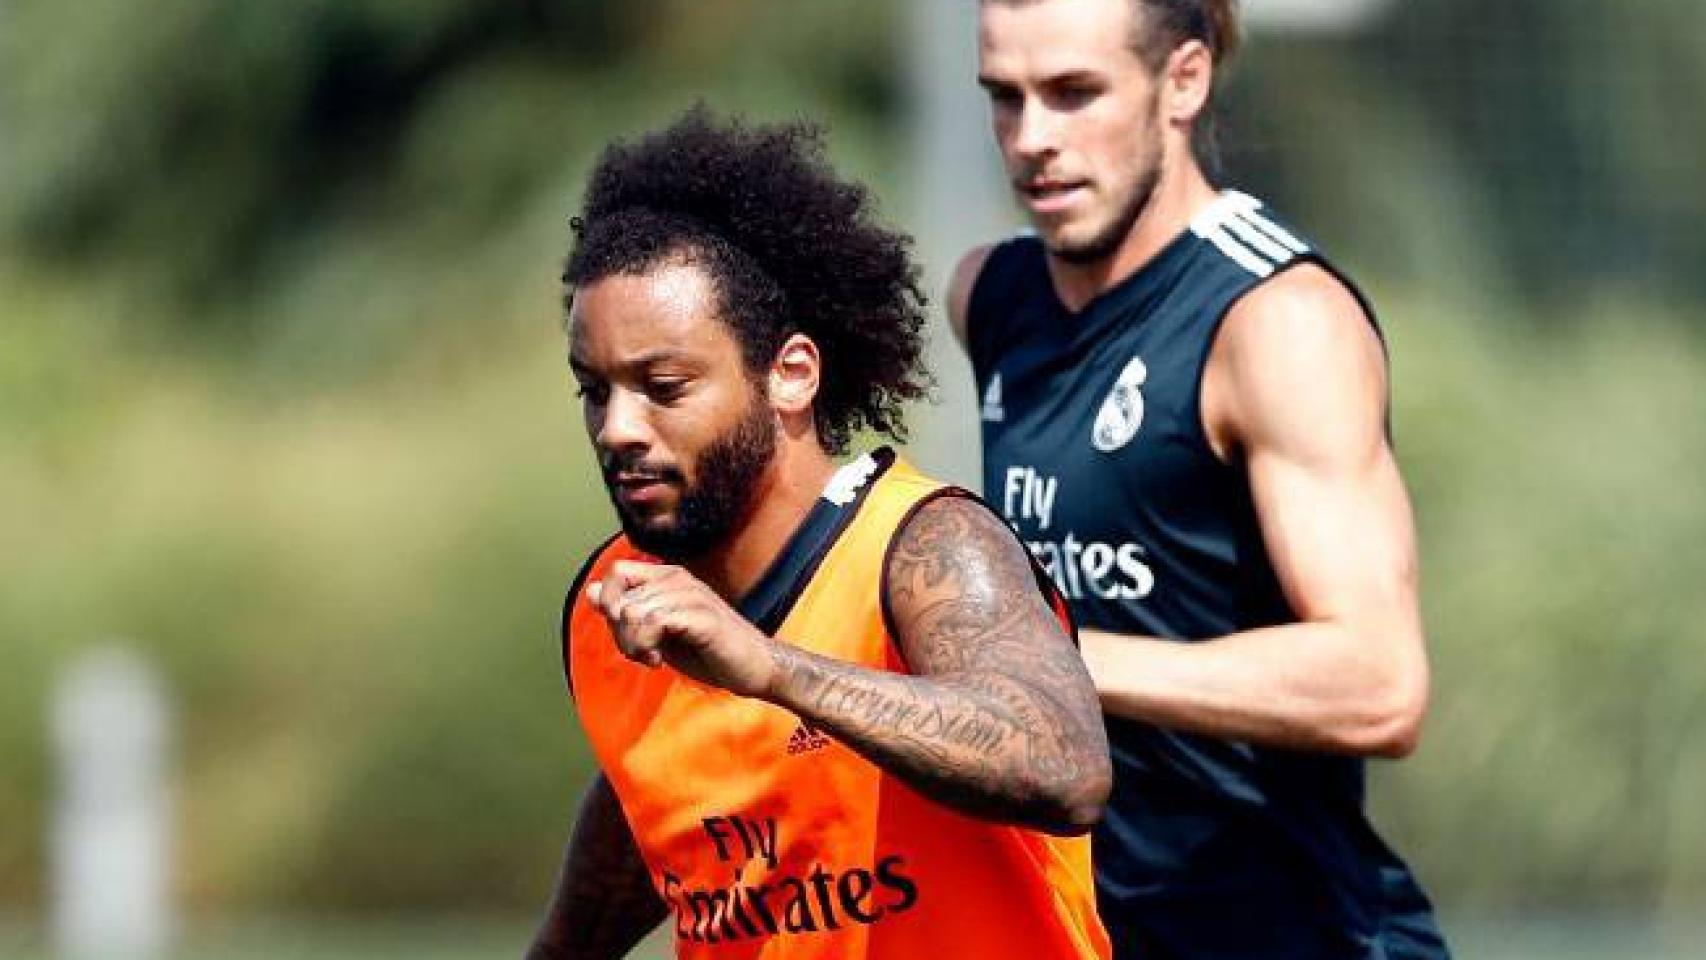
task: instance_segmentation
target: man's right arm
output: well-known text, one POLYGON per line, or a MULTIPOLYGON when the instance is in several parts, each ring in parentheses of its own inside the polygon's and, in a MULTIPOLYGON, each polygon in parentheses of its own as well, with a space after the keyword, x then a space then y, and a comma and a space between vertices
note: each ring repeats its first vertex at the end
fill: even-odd
POLYGON ((994 248, 990 245, 982 245, 974 248, 961 257, 951 276, 946 299, 949 324, 957 342, 963 350, 969 350, 969 312, 971 295, 977 279, 994 248))
POLYGON ((1107 713, 1197 734, 1290 749, 1399 759, 1415 749, 1427 708, 1429 672, 1417 594, 1417 558, 1410 504, 1386 432, 1387 373, 1383 347, 1363 307, 1339 280, 1312 263, 1288 271, 1253 291, 1228 313, 1203 375, 1202 421, 1223 460, 1243 464, 1272 569, 1298 621, 1187 643, 1089 630, 1080 631, 1082 647, 1107 713))
POLYGON ((563 868, 544 920, 525 960, 620 960, 667 916, 667 909, 656 893, 616 797, 603 773, 596 775, 583 801, 565 856, 563 868))

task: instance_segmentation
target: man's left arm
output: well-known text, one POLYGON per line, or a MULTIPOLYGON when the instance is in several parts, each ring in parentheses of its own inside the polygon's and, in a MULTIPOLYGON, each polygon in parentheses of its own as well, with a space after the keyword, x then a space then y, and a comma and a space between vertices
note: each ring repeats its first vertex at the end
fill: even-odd
POLYGON ((609 621, 622 654, 648 667, 667 666, 703 683, 777 704, 818 726, 915 790, 962 813, 1060 834, 1086 833, 1099 817, 1112 780, 1107 745, 1090 678, 1066 631, 1050 609, 1022 544, 992 511, 955 494, 926 502, 897 532, 884 563, 886 576, 869 588, 885 590, 896 643, 911 672, 896 672, 822 656, 762 634, 686 569, 621 561, 602 581, 588 585, 588 597, 609 621))
POLYGON ((1078 653, 1041 590, 1024 546, 992 510, 967 498, 950 494, 924 504, 897 533, 887 556, 882 584, 895 642, 910 673, 861 668, 780 643, 772 649, 776 668, 770 699, 829 730, 849 746, 922 793, 963 812, 1065 834, 1088 831, 1098 817, 1112 783, 1107 744, 1093 686, 1078 653))
POLYGON ((1385 430, 1386 372, 1383 349, 1358 301, 1329 273, 1312 265, 1295 268, 1251 293, 1229 313, 1205 371, 1202 411, 1206 428, 1228 458, 1245 466, 1272 567, 1299 622, 1189 644, 1081 630, 1084 654, 1107 712, 1197 733, 1282 747, 1397 758, 1415 749, 1428 695, 1428 669, 1417 602, 1417 565, 1410 507, 1385 430))

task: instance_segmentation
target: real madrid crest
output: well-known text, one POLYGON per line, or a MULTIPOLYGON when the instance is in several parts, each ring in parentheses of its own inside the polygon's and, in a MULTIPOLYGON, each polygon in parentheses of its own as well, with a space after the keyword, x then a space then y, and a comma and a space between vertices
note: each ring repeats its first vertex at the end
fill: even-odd
POLYGON ((1106 453, 1114 452, 1128 444, 1137 435, 1143 419, 1144 405, 1141 389, 1147 378, 1147 369, 1141 358, 1133 357, 1122 370, 1098 411, 1091 432, 1091 441, 1096 450, 1106 453))

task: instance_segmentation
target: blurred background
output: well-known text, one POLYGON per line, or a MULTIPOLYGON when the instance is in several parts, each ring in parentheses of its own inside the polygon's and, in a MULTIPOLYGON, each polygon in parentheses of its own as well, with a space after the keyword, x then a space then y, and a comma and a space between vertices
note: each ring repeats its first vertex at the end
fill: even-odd
MULTIPOLYGON (((916 231, 932 278, 967 244, 1019 225, 1001 196, 974 71, 969 0, 300 0, 0 1, 0 957, 53 955, 53 836, 73 787, 55 758, 54 690, 91 650, 130 649, 144 659, 167 699, 168 957, 519 957, 551 882, 589 763, 562 683, 555 627, 562 590, 587 550, 612 529, 564 371, 557 277, 582 179, 603 142, 662 123, 697 98, 762 119, 820 119, 837 165, 874 185, 887 217, 916 231)), ((1706 956, 1706 228, 1706 5, 1696 0, 1247 1, 1253 31, 1221 98, 1226 178, 1303 223, 1379 304, 1392 344, 1396 442, 1419 513, 1436 694, 1421 752, 1372 770, 1375 817, 1438 899, 1462 957, 1642 958, 1706 956)), ((975 481, 971 391, 953 352, 938 347, 942 406, 920 411, 913 455, 941 472, 975 481)))

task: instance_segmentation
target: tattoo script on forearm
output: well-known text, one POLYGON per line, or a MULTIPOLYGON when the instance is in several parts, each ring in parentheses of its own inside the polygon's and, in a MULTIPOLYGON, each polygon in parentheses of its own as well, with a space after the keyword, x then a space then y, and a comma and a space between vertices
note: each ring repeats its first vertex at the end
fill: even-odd
POLYGON ((889 604, 899 646, 914 675, 870 670, 779 644, 776 653, 786 703, 919 791, 966 813, 1019 821, 1047 820, 1055 800, 1071 791, 1086 769, 1105 761, 1106 746, 1093 688, 1080 658, 1044 600, 1020 543, 982 506, 957 496, 928 503, 899 534, 888 561, 889 604))

